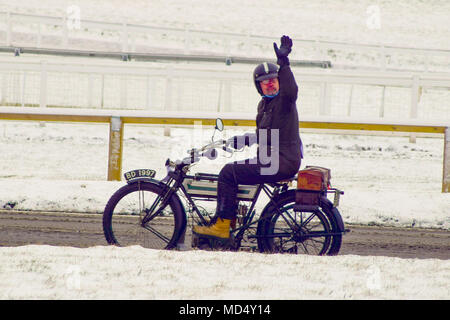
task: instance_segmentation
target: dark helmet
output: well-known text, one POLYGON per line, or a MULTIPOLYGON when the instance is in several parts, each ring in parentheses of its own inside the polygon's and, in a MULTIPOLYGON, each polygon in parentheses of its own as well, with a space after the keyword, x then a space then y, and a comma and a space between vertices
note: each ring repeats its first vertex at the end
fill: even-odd
POLYGON ((258 65, 255 69, 253 75, 254 82, 257 90, 261 95, 263 95, 262 90, 259 83, 261 81, 267 79, 278 77, 278 66, 272 63, 265 62, 263 63, 258 65))

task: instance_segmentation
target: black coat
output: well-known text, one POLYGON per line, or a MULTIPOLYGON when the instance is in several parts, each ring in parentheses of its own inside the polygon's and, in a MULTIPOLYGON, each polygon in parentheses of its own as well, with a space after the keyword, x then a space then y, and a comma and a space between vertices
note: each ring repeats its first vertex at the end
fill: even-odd
POLYGON ((260 141, 260 129, 267 129, 267 142, 268 146, 277 146, 270 139, 271 134, 270 129, 279 129, 279 173, 284 173, 288 176, 292 176, 296 174, 299 169, 302 157, 302 142, 299 133, 299 123, 296 102, 298 94, 298 87, 289 65, 285 65, 280 67, 278 74, 280 89, 278 95, 272 98, 263 97, 258 106, 258 113, 256 119, 257 130, 256 133, 260 149, 265 141, 260 141))

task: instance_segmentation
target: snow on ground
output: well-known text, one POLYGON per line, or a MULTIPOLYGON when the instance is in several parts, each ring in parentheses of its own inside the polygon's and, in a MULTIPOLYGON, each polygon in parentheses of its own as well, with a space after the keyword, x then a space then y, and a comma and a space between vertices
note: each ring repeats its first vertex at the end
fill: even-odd
MULTIPOLYGON (((0 299, 281 299, 449 299, 449 260, 353 256, 321 257, 270 255, 256 253, 204 252, 199 251, 171 252, 145 249, 138 247, 119 248, 104 246, 81 249, 77 248, 30 245, 16 248, 0 247, 0 299)), ((449 194, 440 193, 442 173, 442 138, 417 138, 417 143, 410 143, 408 137, 390 137, 303 133, 306 155, 302 166, 314 164, 332 168, 332 183, 346 192, 339 207, 346 223, 353 223, 407 226, 445 228, 450 227, 449 194)), ((3 121, 0 125, 0 207, 27 210, 62 210, 82 212, 101 212, 112 193, 125 182, 105 182, 108 129, 105 125, 15 122, 3 121)), ((209 140, 213 129, 204 127, 200 132, 184 128, 172 128, 170 137, 163 136, 163 128, 146 126, 125 126, 123 171, 138 168, 152 168, 157 170, 157 178, 164 177, 163 164, 168 156, 174 159, 180 158, 189 146, 199 146, 200 142, 209 140)), ((230 159, 221 157, 216 161, 203 160, 194 171, 215 172, 230 159)), ((216 134, 215 138, 224 137, 243 132, 245 128, 228 128, 221 134, 216 134)), ((242 159, 251 155, 254 150, 250 149, 232 159, 242 159)))
POLYGON ((381 257, 361 257, 352 255, 331 257, 276 255, 245 253, 191 251, 183 252, 150 250, 139 247, 93 247, 87 249, 30 245, 21 247, 0 249, 0 299, 208 299, 216 300, 225 299, 273 299, 277 300, 312 299, 449 299, 449 284, 450 261, 430 259, 405 259, 381 257))

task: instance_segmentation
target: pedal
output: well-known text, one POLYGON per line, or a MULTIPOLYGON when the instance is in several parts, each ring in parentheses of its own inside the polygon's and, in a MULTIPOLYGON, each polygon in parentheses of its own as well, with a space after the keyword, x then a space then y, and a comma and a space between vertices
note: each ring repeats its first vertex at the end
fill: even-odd
POLYGON ((193 248, 197 248, 203 250, 234 250, 235 247, 234 243, 234 239, 232 236, 228 239, 221 239, 216 237, 208 236, 201 236, 194 233, 192 235, 192 246, 193 248))
POLYGON ((230 239, 223 239, 225 240, 219 239, 209 239, 210 245, 213 250, 231 250, 233 247, 233 241, 230 237, 230 239))
POLYGON ((192 248, 196 248, 202 250, 211 250, 212 248, 210 241, 210 239, 198 235, 194 233, 192 235, 192 240, 191 245, 192 243, 192 248))
POLYGON ((191 246, 192 248, 196 248, 198 245, 198 238, 193 232, 191 242, 191 246))

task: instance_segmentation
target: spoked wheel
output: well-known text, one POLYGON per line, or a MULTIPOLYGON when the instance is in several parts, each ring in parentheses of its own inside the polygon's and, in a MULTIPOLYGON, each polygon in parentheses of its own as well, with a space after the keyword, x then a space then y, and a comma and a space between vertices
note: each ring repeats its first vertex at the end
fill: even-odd
POLYGON ((329 247, 331 239, 330 233, 331 229, 327 219, 320 211, 312 212, 293 212, 293 205, 282 208, 282 214, 275 214, 266 235, 270 237, 266 242, 271 252, 280 253, 305 254, 314 255, 322 255, 326 253, 329 247))
POLYGON ((266 218, 262 220, 258 229, 259 239, 258 244, 262 252, 297 254, 320 255, 325 255, 330 248, 330 245, 333 241, 333 227, 329 220, 327 214, 321 209, 309 212, 305 211, 304 212, 294 211, 295 198, 291 195, 288 195, 279 201, 279 212, 272 207, 268 211, 263 213, 266 218))
POLYGON ((110 199, 107 204, 103 216, 103 228, 106 240, 110 244, 124 246, 139 245, 146 248, 161 249, 170 249, 176 247, 177 240, 184 232, 186 225, 186 218, 181 203, 173 197, 161 213, 151 218, 148 222, 144 222, 146 218, 157 210, 162 201, 162 187, 152 183, 144 182, 138 182, 121 187, 110 199))

